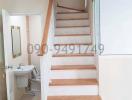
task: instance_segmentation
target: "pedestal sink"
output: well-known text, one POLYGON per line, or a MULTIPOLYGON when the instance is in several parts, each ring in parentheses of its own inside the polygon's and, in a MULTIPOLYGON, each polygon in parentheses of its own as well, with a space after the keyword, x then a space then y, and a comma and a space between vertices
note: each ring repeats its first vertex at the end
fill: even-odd
POLYGON ((32 65, 28 65, 24 66, 20 66, 19 68, 14 69, 14 74, 16 77, 17 87, 22 88, 24 88, 28 86, 28 81, 30 78, 32 70, 33 72, 34 66, 32 65))
POLYGON ((14 74, 17 76, 25 76, 25 75, 30 73, 30 71, 31 73, 34 68, 34 66, 32 65, 27 65, 25 66, 21 66, 20 68, 16 68, 14 71, 14 74))

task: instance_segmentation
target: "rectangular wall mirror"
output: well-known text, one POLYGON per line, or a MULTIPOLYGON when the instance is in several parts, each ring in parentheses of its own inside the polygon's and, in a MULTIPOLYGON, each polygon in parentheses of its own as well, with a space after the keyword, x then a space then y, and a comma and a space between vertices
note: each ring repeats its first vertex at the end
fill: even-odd
POLYGON ((19 56, 21 56, 21 41, 20 28, 19 26, 11 26, 11 30, 12 42, 12 52, 13 58, 15 58, 19 56))

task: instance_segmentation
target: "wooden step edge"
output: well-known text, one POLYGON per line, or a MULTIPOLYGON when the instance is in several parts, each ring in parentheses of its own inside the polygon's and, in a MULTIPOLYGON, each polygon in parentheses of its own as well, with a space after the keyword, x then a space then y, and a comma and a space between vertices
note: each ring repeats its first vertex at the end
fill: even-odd
POLYGON ((81 54, 55 54, 51 57, 83 57, 94 56, 96 54, 92 53, 81 53, 83 54, 79 53, 81 54))
POLYGON ((73 19, 55 19, 58 21, 62 21, 75 20, 80 20, 78 21, 83 20, 90 20, 87 18, 75 18, 77 19, 71 18, 73 19))
POLYGON ((61 20, 89 20, 89 18, 56 18, 56 20, 60 21, 61 20))
POLYGON ((67 44, 63 44, 59 43, 61 44, 54 44, 54 46, 70 46, 81 45, 79 46, 86 45, 92 45, 94 43, 77 43, 73 44, 75 43, 67 44))
POLYGON ((98 83, 96 79, 52 79, 50 84, 48 85, 51 86, 74 86, 87 85, 98 85, 98 83))
POLYGON ((102 100, 100 96, 95 96, 97 95, 92 96, 94 95, 90 95, 76 96, 72 96, 68 95, 70 96, 48 96, 48 100, 102 100))
POLYGON ((56 26, 56 28, 75 28, 86 27, 90 27, 90 25, 83 26, 81 25, 79 26, 56 26))
POLYGON ((88 70, 86 69, 91 70, 96 70, 96 66, 94 65, 55 65, 51 67, 51 70, 88 70))
POLYGON ((88 26, 83 26, 85 27, 81 26, 77 26, 73 27, 75 26, 71 27, 73 26, 67 27, 57 27, 55 28, 59 29, 63 28, 61 29, 66 28, 90 28, 89 24, 88 26))
POLYGON ((88 12, 56 12, 56 14, 88 14, 88 12))
POLYGON ((56 34, 53 36, 57 37, 70 36, 89 36, 93 34, 56 34))

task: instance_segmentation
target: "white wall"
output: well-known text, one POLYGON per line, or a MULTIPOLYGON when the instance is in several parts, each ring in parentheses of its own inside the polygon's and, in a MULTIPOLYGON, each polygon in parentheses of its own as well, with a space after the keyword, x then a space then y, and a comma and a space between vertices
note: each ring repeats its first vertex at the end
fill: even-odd
MULTIPOLYGON (((22 54, 21 56, 16 58, 12 58, 12 47, 11 36, 10 38, 11 32, 9 36, 10 37, 7 37, 9 40, 8 48, 10 52, 8 52, 8 64, 11 65, 19 65, 21 63, 26 65, 28 64, 27 45, 27 39, 26 24, 26 17, 24 16, 10 16, 10 26, 20 26, 20 28, 21 34, 20 32, 21 38, 21 44, 22 54)), ((13 77, 15 77, 11 80, 12 84, 11 83, 13 90, 14 96, 14 100, 16 100, 20 99, 24 92, 24 88, 19 89, 19 88, 16 87, 16 77, 13 76, 15 75, 13 73, 12 76, 13 77)), ((11 75, 10 77, 11 79, 11 75)))
POLYGON ((14 1, 10 0, 0 0, 0 10, 2 8, 7 10, 11 12, 20 13, 40 13, 41 12, 42 14, 46 1, 48 0, 12 0, 14 1))
POLYGON ((132 56, 118 55, 120 56, 100 56, 99 59, 99 69, 100 79, 99 77, 100 83, 100 94, 102 98, 102 100, 132 100, 132 94, 131 96, 132 90, 132 56))
POLYGON ((100 19, 101 31, 100 29, 101 35, 101 43, 104 44, 104 51, 102 55, 103 56, 99 56, 99 74, 100 90, 100 94, 103 100, 132 100, 132 94, 131 96, 132 90, 132 77, 131 79, 132 73, 132 55, 125 55, 128 54, 132 54, 132 44, 131 46, 132 40, 132 27, 131 29, 132 23, 132 10, 131 12, 132 6, 132 0, 100 0, 100 19), (110 55, 112 54, 119 54, 117 55, 110 55))
POLYGON ((21 42, 21 46, 22 52, 21 56, 19 56, 15 58, 12 57, 12 43, 11 32, 9 28, 9 32, 8 35, 4 38, 8 39, 8 44, 6 44, 8 50, 4 50, 7 51, 8 57, 7 56, 8 65, 13 66, 14 65, 15 66, 20 64, 20 63, 24 64, 28 64, 27 53, 27 40, 26 25, 26 17, 24 16, 10 16, 10 25, 8 26, 20 26, 20 30, 21 42))
POLYGON ((38 56, 39 50, 38 51, 39 47, 38 48, 37 43, 40 47, 41 44, 42 36, 42 31, 41 16, 39 15, 32 15, 34 16, 29 16, 29 26, 30 40, 30 44, 32 44, 32 45, 37 47, 31 55, 31 64, 35 65, 38 69, 39 71, 40 69, 40 56, 38 56))
POLYGON ((100 8, 101 30, 101 43, 103 43, 105 48, 103 54, 132 54, 132 45, 129 44, 132 43, 132 27, 131 29, 132 23, 132 10, 131 12, 132 6, 132 0, 100 0, 100 8))

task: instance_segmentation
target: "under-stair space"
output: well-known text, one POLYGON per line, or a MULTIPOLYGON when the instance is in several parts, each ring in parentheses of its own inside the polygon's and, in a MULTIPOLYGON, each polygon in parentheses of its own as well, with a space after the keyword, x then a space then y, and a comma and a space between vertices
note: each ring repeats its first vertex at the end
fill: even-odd
POLYGON ((94 42, 93 35, 94 35, 90 30, 90 21, 88 15, 88 13, 84 11, 79 11, 79 10, 62 7, 57 7, 56 18, 56 29, 54 39, 54 52, 53 50, 51 73, 50 75, 51 81, 49 85, 48 98, 48 100, 101 100, 100 96, 99 95, 99 90, 97 78, 99 76, 97 75, 96 60, 94 46, 94 42))

